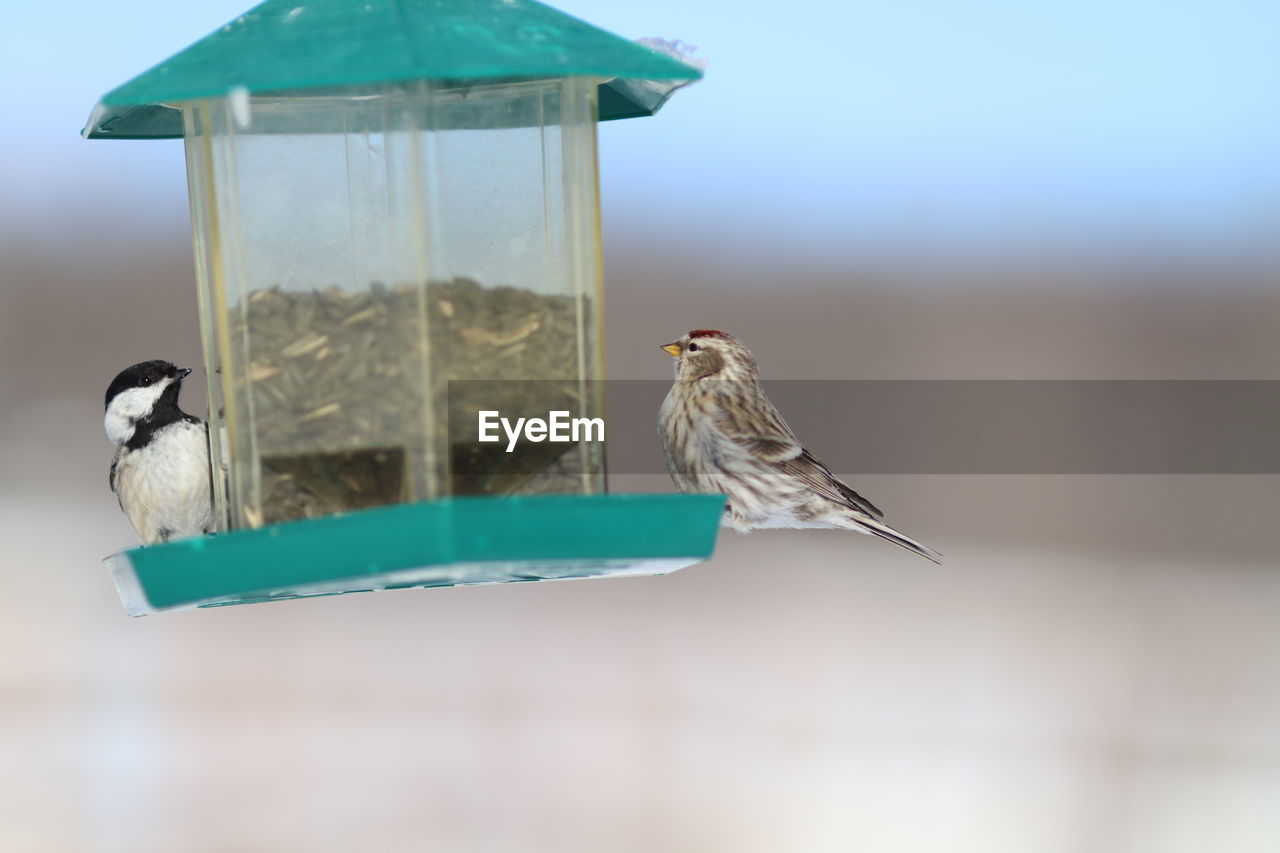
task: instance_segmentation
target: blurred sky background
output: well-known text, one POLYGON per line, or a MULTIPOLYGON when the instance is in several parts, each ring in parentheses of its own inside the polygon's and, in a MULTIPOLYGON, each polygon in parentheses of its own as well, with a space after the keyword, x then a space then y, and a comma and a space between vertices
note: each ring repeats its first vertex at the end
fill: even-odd
MULTIPOLYGON (((1263 2, 1143 2, 1048 4, 976 2, 738 4, 658 1, 640 5, 572 0, 559 8, 620 34, 684 40, 710 62, 707 79, 673 99, 657 121, 623 121, 601 128, 606 220, 703 247, 710 239, 734 255, 871 251, 932 263, 1035 247, 1078 254, 1082 245, 1118 253, 1157 244, 1164 253, 1242 257, 1268 253, 1275 244, 1280 168, 1280 119, 1275 102, 1280 76, 1273 49, 1280 8, 1263 2), (733 234, 769 233, 768 242, 734 240, 733 234)), ((83 143, 75 136, 99 96, 245 10, 237 0, 179 4, 132 0, 108 5, 57 1, 14 6, 1 39, 9 109, 23 124, 0 142, 7 163, 3 212, 11 235, 57 223, 78 224, 107 205, 127 212, 120 227, 158 223, 184 230, 185 196, 180 144, 172 143, 83 143)))
MULTIPOLYGON (((0 849, 7 851, 463 851, 469 853, 880 851, 1024 853, 1271 853, 1280 848, 1279 476, 856 476, 852 482, 906 532, 948 555, 940 569, 869 539, 824 530, 723 534, 712 562, 661 578, 399 592, 126 619, 100 558, 135 541, 106 486, 111 449, 102 431, 102 392, 117 369, 155 356, 200 365, 182 143, 85 141, 77 135, 99 96, 243 12, 246 0, 45 2, 6 7, 0 61, 9 126, 0 139, 0 577, 0 849)), ((671 367, 657 346, 693 327, 725 328, 750 343, 768 379, 1275 379, 1280 373, 1280 5, 1259 2, 877 3, 562 0, 557 7, 625 36, 683 39, 709 62, 706 79, 677 94, 658 116, 601 126, 609 375, 662 380, 671 367)), ((666 477, 634 477, 614 489, 670 489, 666 477)), ((203 414, 203 389, 189 382, 183 407, 203 414)), ((1071 440, 1071 424, 1037 423, 1071 440)))

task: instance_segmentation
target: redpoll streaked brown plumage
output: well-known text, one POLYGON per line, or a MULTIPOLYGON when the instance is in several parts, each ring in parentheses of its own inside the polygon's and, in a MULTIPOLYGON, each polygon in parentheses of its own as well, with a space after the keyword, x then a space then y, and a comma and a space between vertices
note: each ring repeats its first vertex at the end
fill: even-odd
POLYGON ((885 524, 882 511, 834 476, 824 464, 805 449, 764 393, 755 359, 744 344, 724 332, 700 328, 661 348, 675 358, 675 381, 660 410, 658 430, 669 473, 680 492, 723 493, 728 497, 724 522, 743 533, 758 528, 838 528, 876 535, 938 563, 942 555, 885 524))

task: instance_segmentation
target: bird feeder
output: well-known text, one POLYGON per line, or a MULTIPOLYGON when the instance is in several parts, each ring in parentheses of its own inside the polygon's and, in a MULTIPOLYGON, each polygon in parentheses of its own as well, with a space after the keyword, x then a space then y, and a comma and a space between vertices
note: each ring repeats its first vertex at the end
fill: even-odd
POLYGON ((695 67, 527 0, 270 0, 103 97, 83 133, 93 139, 184 138, 208 396, 216 535, 126 551, 107 559, 129 613, 390 588, 667 572, 710 556, 723 501, 719 496, 605 494, 603 425, 602 274, 595 122, 653 114, 677 87, 701 76, 695 67), (566 441, 480 442, 482 412, 510 419, 564 413, 566 441))

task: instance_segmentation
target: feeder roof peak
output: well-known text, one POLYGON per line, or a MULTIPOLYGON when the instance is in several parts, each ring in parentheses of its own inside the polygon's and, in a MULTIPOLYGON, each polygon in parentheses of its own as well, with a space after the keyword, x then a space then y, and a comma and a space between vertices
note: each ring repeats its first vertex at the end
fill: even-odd
POLYGON ((148 138, 182 136, 181 119, 172 104, 247 90, 252 94, 363 86, 413 80, 466 80, 587 76, 601 78, 600 119, 652 114, 679 84, 699 78, 702 71, 665 53, 634 43, 532 0, 267 0, 195 43, 105 95, 84 131, 89 138, 148 138))

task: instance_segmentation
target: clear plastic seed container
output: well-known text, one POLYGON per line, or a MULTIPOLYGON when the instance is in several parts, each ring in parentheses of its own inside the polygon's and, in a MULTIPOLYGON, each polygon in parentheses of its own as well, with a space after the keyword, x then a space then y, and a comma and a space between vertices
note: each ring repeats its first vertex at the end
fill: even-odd
POLYGON ((182 104, 206 364, 214 366, 209 388, 217 513, 227 530, 459 494, 597 493, 603 490, 603 443, 592 441, 527 444, 509 455, 505 443, 477 444, 478 411, 495 410, 512 420, 562 410, 587 419, 603 416, 594 381, 602 378, 601 271, 595 129, 597 79, 569 78, 475 84, 422 81, 262 97, 243 93, 182 104))

